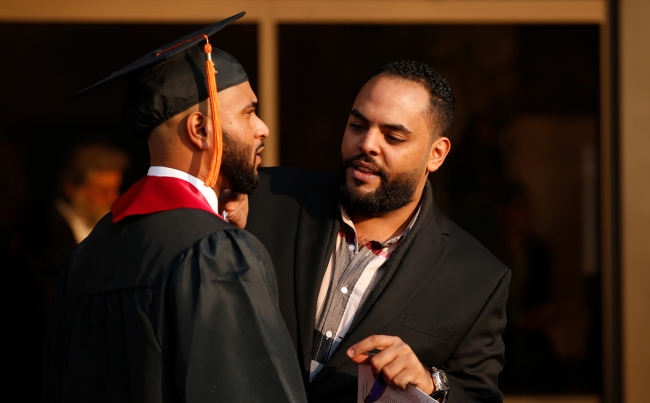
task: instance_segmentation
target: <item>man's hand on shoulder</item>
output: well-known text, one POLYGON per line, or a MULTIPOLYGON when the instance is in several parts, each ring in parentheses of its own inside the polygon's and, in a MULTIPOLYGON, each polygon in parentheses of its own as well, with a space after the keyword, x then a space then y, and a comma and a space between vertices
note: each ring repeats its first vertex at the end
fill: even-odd
POLYGON ((371 365, 373 373, 376 377, 381 372, 389 386, 404 390, 409 383, 428 394, 434 393, 434 386, 430 373, 424 367, 410 347, 397 336, 373 335, 350 347, 347 352, 348 357, 355 363, 371 365), (375 349, 381 351, 373 356, 366 353, 375 349))
POLYGON ((220 211, 226 211, 227 213, 229 223, 239 228, 245 228, 248 218, 249 208, 248 195, 234 192, 229 189, 225 189, 221 194, 219 198, 219 207, 220 211))

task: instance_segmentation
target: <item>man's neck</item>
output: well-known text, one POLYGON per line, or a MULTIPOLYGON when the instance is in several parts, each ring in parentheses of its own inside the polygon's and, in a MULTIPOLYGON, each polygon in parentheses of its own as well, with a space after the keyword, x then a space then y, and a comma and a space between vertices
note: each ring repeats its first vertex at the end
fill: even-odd
POLYGON ((352 207, 348 207, 348 214, 354 225, 357 235, 359 245, 364 245, 370 241, 375 241, 384 242, 394 237, 399 235, 405 231, 417 210, 417 207, 421 199, 422 191, 416 191, 417 197, 412 201, 403 207, 381 216, 369 216, 357 211, 352 207))

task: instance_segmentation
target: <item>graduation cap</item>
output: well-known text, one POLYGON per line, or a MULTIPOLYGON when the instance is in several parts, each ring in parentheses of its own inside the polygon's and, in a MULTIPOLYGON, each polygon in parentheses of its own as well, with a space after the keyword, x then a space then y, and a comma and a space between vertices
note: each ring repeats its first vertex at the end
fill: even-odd
POLYGON ((241 65, 234 57, 210 45, 207 38, 246 14, 242 12, 178 39, 151 52, 93 85, 75 94, 72 98, 77 98, 103 85, 120 78, 127 80, 128 88, 123 108, 123 117, 128 127, 137 132, 149 134, 154 128, 179 113, 209 98, 215 147, 215 151, 208 177, 205 182, 207 186, 213 187, 216 182, 221 163, 222 151, 222 134, 217 92, 248 81, 248 77, 241 65))

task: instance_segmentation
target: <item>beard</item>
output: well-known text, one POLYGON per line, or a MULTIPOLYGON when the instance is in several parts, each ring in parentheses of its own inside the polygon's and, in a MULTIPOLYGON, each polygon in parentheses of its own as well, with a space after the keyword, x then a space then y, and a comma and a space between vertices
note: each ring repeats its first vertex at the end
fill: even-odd
MULTIPOLYGON (((255 160, 251 148, 242 143, 237 141, 224 131, 223 134, 224 150, 222 156, 221 170, 230 183, 232 191, 249 195, 253 194, 258 185, 260 180, 256 171, 255 160)), ((258 149, 264 146, 263 142, 258 149)))
MULTIPOLYGON (((368 216, 375 217, 381 216, 405 206, 413 200, 421 170, 417 169, 411 172, 395 174, 390 174, 368 155, 361 154, 347 159, 342 162, 340 173, 340 200, 346 207, 368 216), (370 192, 359 191, 358 187, 349 185, 346 176, 346 171, 356 159, 373 165, 377 171, 374 173, 381 179, 378 188, 370 192)), ((362 185, 360 181, 353 179, 357 185, 362 185)))

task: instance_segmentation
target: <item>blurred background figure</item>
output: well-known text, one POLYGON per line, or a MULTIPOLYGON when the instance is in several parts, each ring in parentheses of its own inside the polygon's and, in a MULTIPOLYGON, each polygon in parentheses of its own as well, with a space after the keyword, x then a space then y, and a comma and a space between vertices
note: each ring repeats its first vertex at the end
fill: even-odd
MULTIPOLYGON (((0 229, 1 244, 0 257, 5 292, 0 293, 3 299, 0 308, 3 320, 7 325, 10 348, 0 351, 0 376, 12 390, 12 402, 38 402, 40 397, 39 374, 43 338, 52 301, 56 292, 60 271, 67 256, 90 232, 98 221, 109 211, 112 204, 119 196, 124 173, 130 163, 126 153, 112 145, 98 141, 81 143, 69 148, 69 152, 61 152, 65 142, 56 149, 47 149, 50 160, 35 158, 29 145, 0 136, 0 229), (56 166, 60 167, 57 186, 52 186, 57 172, 56 166), (53 160, 58 153, 62 158, 58 166, 53 160)), ((0 401, 4 401, 4 391, 0 396, 0 401)))
POLYGON ((67 224, 71 231, 65 235, 73 235, 76 244, 80 243, 90 232, 96 223, 109 211, 112 204, 119 196, 124 172, 128 163, 128 159, 125 153, 120 150, 109 145, 96 144, 78 146, 72 153, 71 158, 60 176, 60 196, 55 202, 55 210, 67 224))
POLYGON ((113 202, 119 197, 124 173, 130 161, 125 152, 111 145, 103 143, 88 143, 74 147, 65 161, 59 176, 59 184, 58 193, 43 222, 42 248, 33 267, 41 286, 42 304, 45 314, 49 312, 61 268, 65 260, 76 245, 85 239, 99 220, 108 213, 113 202))

